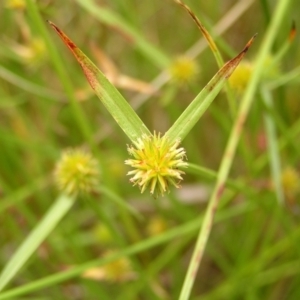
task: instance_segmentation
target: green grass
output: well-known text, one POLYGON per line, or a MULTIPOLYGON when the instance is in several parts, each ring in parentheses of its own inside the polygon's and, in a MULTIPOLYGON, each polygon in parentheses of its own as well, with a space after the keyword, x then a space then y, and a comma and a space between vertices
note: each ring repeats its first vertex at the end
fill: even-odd
MULTIPOLYGON (((229 299, 300 299, 300 234, 298 222, 300 210, 300 118, 299 85, 300 45, 298 36, 291 42, 288 36, 293 23, 300 24, 299 3, 291 0, 273 1, 186 1, 213 37, 225 62, 237 55, 252 36, 258 32, 257 39, 244 58, 256 64, 247 88, 239 94, 227 87, 217 97, 190 132, 184 132, 181 146, 186 150, 189 164, 179 190, 173 188, 167 196, 154 198, 147 190, 143 194, 129 182, 124 161, 129 158, 127 147, 131 142, 94 94, 76 61, 45 20, 51 20, 63 30, 105 74, 99 58, 100 49, 115 64, 119 73, 153 85, 155 93, 150 95, 133 91, 130 86, 119 90, 151 132, 167 132, 191 102, 218 70, 218 64, 196 25, 186 12, 172 1, 94 1, 39 1, 25 0, 25 10, 7 9, 3 0, 0 5, 0 272, 0 299, 179 299, 229 299), (62 198, 54 183, 53 172, 62 152, 69 148, 88 148, 99 163, 98 187, 96 192, 73 199, 62 198), (170 78, 168 67, 176 57, 185 53, 194 57, 199 71, 186 85, 170 78), (88 278, 82 275, 97 269, 98 275, 122 257, 128 259, 131 271, 127 272, 123 281, 112 281, 103 276, 88 278), (284 182, 281 178, 287 167, 291 167, 297 176, 284 182), (276 66, 266 67, 269 55, 278 59, 276 66), (190 276, 197 267, 197 258, 202 256, 196 278, 190 276)), ((173 140, 183 126, 170 130, 173 140)), ((117 274, 122 276, 122 266, 116 265, 117 274)))

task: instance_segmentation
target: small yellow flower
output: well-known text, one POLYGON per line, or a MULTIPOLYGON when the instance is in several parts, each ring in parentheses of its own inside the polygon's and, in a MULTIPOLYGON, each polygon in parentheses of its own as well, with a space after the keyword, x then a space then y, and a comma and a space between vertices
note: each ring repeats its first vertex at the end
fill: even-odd
POLYGON ((126 175, 134 175, 130 180, 134 185, 138 185, 142 194, 149 186, 150 192, 156 196, 159 194, 164 195, 165 192, 169 192, 169 186, 172 185, 179 189, 179 183, 182 179, 181 175, 185 173, 177 168, 187 167, 187 163, 183 161, 186 156, 184 148, 178 148, 180 141, 179 139, 174 142, 170 142, 166 136, 162 137, 154 132, 153 136, 144 135, 135 142, 133 146, 128 146, 128 153, 135 158, 129 159, 125 161, 125 164, 129 165, 135 169, 131 171, 126 175))
POLYGON ((16 44, 12 45, 12 50, 22 59, 24 63, 31 67, 39 66, 46 58, 47 49, 43 39, 39 38, 32 37, 24 44, 16 44))
MULTIPOLYGON (((105 281, 111 283, 117 283, 126 282, 136 278, 136 274, 133 269, 130 261, 125 257, 121 257, 105 265, 100 267, 96 267, 86 270, 82 275, 83 278, 100 281, 105 281)), ((105 258, 115 254, 116 252, 115 250, 111 250, 104 253, 103 256, 105 258)))
POLYGON ((300 190, 300 177, 298 173, 295 169, 291 167, 288 167, 284 169, 281 175, 281 179, 282 185, 284 191, 287 196, 293 196, 297 194, 300 190))
POLYGON ((91 154, 81 149, 72 149, 64 152, 60 160, 57 164, 55 170, 55 180, 59 189, 64 192, 68 194, 77 194, 83 192, 91 192, 96 186, 98 182, 98 164, 97 160, 93 158, 91 154))
MULTIPOLYGON (((229 83, 233 90, 234 90, 238 93, 241 93, 245 90, 254 70, 254 65, 252 62, 246 61, 242 61, 237 67, 235 71, 232 74, 229 79, 229 83)), ((274 79, 279 76, 280 72, 280 69, 278 65, 279 64, 274 61, 274 57, 272 55, 268 55, 270 56, 267 56, 263 64, 264 66, 261 80, 264 82, 267 81, 274 79)))
MULTIPOLYGON (((100 268, 103 270, 103 279, 104 279, 110 282, 122 282, 127 281, 134 278, 135 276, 132 266, 130 262, 126 257, 122 257, 122 258, 117 259, 107 264, 100 268)), ((108 257, 114 254, 116 252, 112 250, 111 251, 107 251, 104 255, 104 257, 108 257)))
POLYGON ((190 58, 184 56, 180 56, 173 62, 169 69, 169 72, 173 80, 181 84, 185 84, 190 82, 194 80, 196 76, 199 71, 199 69, 195 61, 190 58))
POLYGON ((167 230, 168 226, 168 225, 165 219, 160 216, 155 216, 150 219, 146 229, 148 234, 151 236, 159 235, 160 234, 167 230))
POLYGON ((242 61, 237 67, 230 77, 229 79, 229 83, 233 90, 234 90, 238 93, 243 93, 251 77, 253 70, 253 66, 250 62, 244 61, 242 61))
POLYGON ((93 228, 93 235, 94 235, 96 239, 98 239, 101 244, 105 246, 113 244, 115 241, 114 237, 113 237, 109 228, 102 223, 98 224, 93 228))
POLYGON ((26 5, 25 0, 7 0, 6 3, 6 7, 12 9, 18 9, 22 10, 25 9, 26 5))

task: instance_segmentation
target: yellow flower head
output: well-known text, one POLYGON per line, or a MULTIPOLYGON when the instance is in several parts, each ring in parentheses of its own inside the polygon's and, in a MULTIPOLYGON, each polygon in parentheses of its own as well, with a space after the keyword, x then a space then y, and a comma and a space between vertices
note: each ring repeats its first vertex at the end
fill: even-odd
MULTIPOLYGON (((127 281, 133 278, 135 274, 133 270, 132 266, 130 262, 126 257, 122 257, 113 261, 112 262, 105 265, 101 268, 103 271, 103 279, 104 279, 110 282, 120 282, 127 281)), ((108 257, 114 254, 116 252, 112 250, 111 251, 107 251, 104 255, 104 257, 108 257)))
POLYGON ((173 62, 169 69, 169 72, 173 80, 181 84, 185 84, 190 82, 194 80, 196 76, 199 71, 199 69, 195 61, 190 58, 184 56, 180 56, 175 60, 173 62))
POLYGON ((91 154, 81 149, 72 149, 64 152, 60 160, 57 164, 55 170, 55 180, 59 189, 64 192, 68 194, 77 194, 83 192, 90 192, 96 187, 98 180, 99 171, 98 170, 98 164, 97 160, 93 158, 91 154))
POLYGON ((24 45, 22 44, 16 44, 12 46, 12 49, 23 61, 26 64, 30 67, 35 67, 40 65, 46 58, 47 50, 44 41, 40 38, 31 37, 24 45))
POLYGON ((102 244, 100 245, 105 245, 105 246, 113 244, 115 241, 111 232, 107 226, 106 226, 102 223, 98 224, 93 228, 93 234, 98 241, 102 244))
POLYGON ((300 178, 298 173, 295 169, 291 167, 288 167, 284 169, 281 175, 281 181, 283 189, 286 195, 294 195, 300 191, 300 178))
POLYGON ((181 175, 185 173, 177 168, 187 167, 187 163, 183 161, 185 157, 185 152, 184 148, 178 148, 181 140, 177 140, 174 142, 170 142, 167 137, 154 133, 153 136, 144 135, 135 142, 133 146, 128 146, 128 152, 133 158, 125 161, 125 164, 129 165, 135 169, 126 174, 134 176, 129 180, 135 185, 139 185, 142 194, 148 186, 151 194, 157 195, 159 194, 164 195, 165 192, 169 192, 169 186, 172 185, 179 189, 179 183, 182 179, 181 175))
POLYGON ((6 7, 12 9, 18 9, 22 10, 25 9, 26 5, 26 4, 25 0, 7 0, 6 3, 6 7))
POLYGON ((229 83, 233 90, 234 90, 238 93, 243 93, 249 81, 253 71, 253 66, 250 62, 244 61, 242 61, 237 67, 230 77, 229 78, 229 83))
POLYGON ((168 229, 168 225, 165 219, 160 216, 155 216, 150 219, 148 224, 146 228, 147 232, 150 235, 148 236, 153 236, 158 235, 162 233, 168 229))
MULTIPOLYGON (((136 278, 136 274, 133 269, 130 261, 125 257, 121 257, 105 265, 100 267, 96 267, 86 270, 82 275, 82 277, 94 280, 105 281, 111 283, 119 283, 128 281, 136 278)), ((115 254, 117 252, 114 250, 110 250, 105 252, 103 256, 105 258, 109 257, 115 254)))

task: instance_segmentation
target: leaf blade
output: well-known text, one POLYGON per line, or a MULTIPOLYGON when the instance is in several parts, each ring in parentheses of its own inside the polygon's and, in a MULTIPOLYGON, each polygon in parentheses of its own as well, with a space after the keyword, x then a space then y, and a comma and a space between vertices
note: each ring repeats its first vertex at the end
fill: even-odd
POLYGON ((85 75, 88 81, 95 93, 118 124, 133 143, 143 134, 152 135, 148 129, 132 108, 120 93, 108 80, 105 76, 95 65, 75 44, 71 39, 52 22, 48 20, 48 22, 57 33, 65 44, 70 50, 82 68, 85 75))

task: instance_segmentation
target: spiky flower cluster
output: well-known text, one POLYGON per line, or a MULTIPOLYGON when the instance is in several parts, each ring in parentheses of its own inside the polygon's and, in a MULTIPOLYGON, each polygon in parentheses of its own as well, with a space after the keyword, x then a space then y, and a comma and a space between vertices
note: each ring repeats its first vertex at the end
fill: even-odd
POLYGON ((187 163, 183 161, 186 156, 184 148, 178 148, 180 141, 179 139, 172 142, 165 136, 161 137, 160 133, 158 134, 154 133, 153 136, 144 135, 135 142, 133 146, 128 146, 128 153, 135 158, 124 161, 128 165, 135 169, 126 174, 133 176, 130 180, 134 185, 138 185, 142 194, 149 186, 150 192, 156 196, 159 194, 163 196, 165 192, 169 192, 169 186, 172 185, 179 189, 179 183, 182 179, 183 172, 177 168, 187 167, 187 163))
POLYGON ((93 158, 91 154, 81 149, 71 149, 64 152, 61 158, 57 164, 55 170, 55 180, 59 189, 65 193, 75 195, 82 192, 89 192, 93 190, 97 184, 98 180, 99 171, 98 170, 98 162, 93 158))

